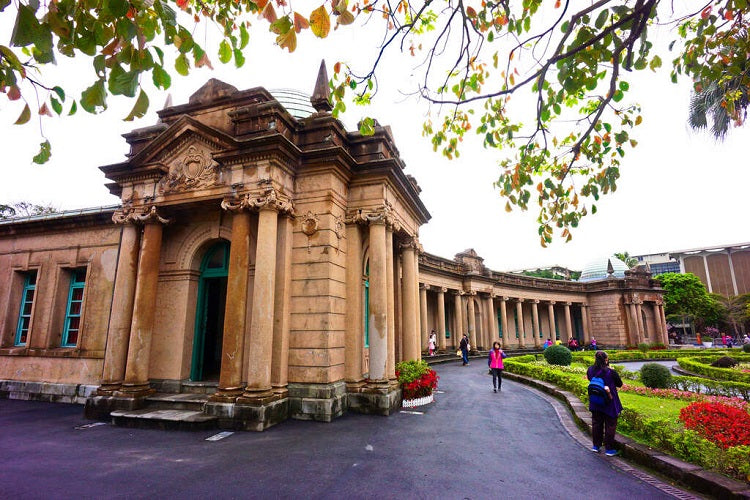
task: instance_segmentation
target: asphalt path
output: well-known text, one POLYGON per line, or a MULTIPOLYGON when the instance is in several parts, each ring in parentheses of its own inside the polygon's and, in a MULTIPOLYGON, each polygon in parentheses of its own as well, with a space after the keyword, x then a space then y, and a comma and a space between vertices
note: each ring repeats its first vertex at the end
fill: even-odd
POLYGON ((261 433, 238 432, 218 441, 205 441, 219 431, 187 432, 121 428, 107 424, 89 426, 81 406, 0 399, 0 498, 425 498, 468 499, 503 498, 608 498, 612 499, 673 498, 667 492, 617 465, 620 461, 589 452, 587 440, 576 439, 559 415, 560 409, 545 396, 518 383, 504 380, 501 393, 493 393, 485 362, 474 361, 467 367, 452 363, 435 367, 441 378, 436 403, 409 411, 404 410, 387 417, 347 414, 329 424, 290 420, 261 433))

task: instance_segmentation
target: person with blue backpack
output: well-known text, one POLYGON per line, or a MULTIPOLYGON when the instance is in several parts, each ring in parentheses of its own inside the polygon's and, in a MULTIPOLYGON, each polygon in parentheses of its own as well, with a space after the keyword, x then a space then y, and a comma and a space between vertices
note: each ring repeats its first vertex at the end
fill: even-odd
POLYGON ((592 413, 592 436, 593 444, 591 451, 598 453, 604 443, 606 456, 615 456, 619 453, 615 446, 615 435, 618 416, 623 409, 616 389, 622 387, 623 383, 618 373, 609 367, 609 362, 607 352, 597 350, 594 365, 588 368, 587 375, 589 382, 588 390, 589 400, 589 409, 592 413))

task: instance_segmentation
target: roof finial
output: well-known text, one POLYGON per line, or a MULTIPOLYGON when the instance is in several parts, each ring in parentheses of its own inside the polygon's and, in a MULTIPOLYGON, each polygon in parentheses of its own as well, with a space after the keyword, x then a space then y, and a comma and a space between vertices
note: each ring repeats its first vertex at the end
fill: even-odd
POLYGON ((322 59, 314 90, 310 101, 312 105, 317 112, 329 112, 333 109, 330 103, 330 92, 326 67, 325 60, 322 59))
POLYGON ((614 273, 614 269, 612 264, 611 259, 608 259, 607 267, 607 271, 608 277, 613 277, 614 273))

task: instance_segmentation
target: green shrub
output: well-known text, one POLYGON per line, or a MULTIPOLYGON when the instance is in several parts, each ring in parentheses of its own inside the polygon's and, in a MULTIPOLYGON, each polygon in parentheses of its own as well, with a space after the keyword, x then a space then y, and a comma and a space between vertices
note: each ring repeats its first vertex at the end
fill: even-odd
POLYGON ((553 345, 544 350, 544 356, 547 362, 552 365, 569 366, 572 361, 572 356, 571 352, 567 347, 560 345, 553 345))
POLYGON ((669 388, 672 384, 672 376, 668 368, 662 365, 655 363, 646 363, 641 368, 641 381, 646 387, 653 388, 669 388))
POLYGON ((743 352, 748 353, 750 353, 750 344, 744 344, 742 347, 743 352))
POLYGON ((396 375, 400 384, 409 383, 417 379, 430 370, 429 365, 423 360, 412 360, 408 361, 404 361, 397 363, 396 368, 395 366, 396 375))
POLYGON ((737 361, 731 357, 727 356, 724 356, 711 363, 711 367, 727 368, 731 368, 738 365, 737 361))
POLYGON ((645 353, 650 350, 650 345, 647 343, 639 343, 637 347, 639 351, 645 353))

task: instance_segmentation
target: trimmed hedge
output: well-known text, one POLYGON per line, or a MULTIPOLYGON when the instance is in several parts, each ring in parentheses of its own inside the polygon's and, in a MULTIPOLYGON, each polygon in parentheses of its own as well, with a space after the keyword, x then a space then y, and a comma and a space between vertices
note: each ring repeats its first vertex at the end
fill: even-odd
MULTIPOLYGON (((701 358, 691 357, 683 357, 676 359, 680 367, 690 372, 717 380, 722 380, 746 383, 750 383, 750 374, 730 369, 711 367, 710 363, 723 356, 706 356, 701 358)), ((734 357, 739 361, 747 361, 748 357, 744 355, 734 357)))
POLYGON ((672 379, 673 388, 681 390, 718 396, 737 397, 750 402, 750 384, 741 382, 721 381, 698 377, 684 376, 673 376, 672 379))

